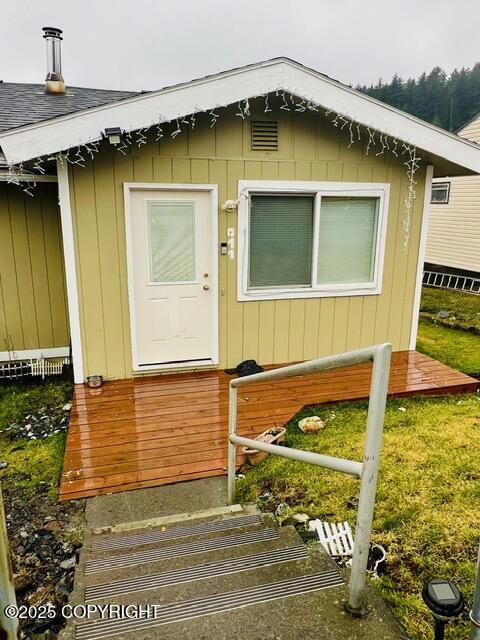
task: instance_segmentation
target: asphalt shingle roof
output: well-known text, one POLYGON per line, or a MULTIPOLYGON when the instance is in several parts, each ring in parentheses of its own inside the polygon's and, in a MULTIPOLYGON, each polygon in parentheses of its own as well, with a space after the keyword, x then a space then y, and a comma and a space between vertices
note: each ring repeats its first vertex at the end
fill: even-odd
POLYGON ((44 84, 35 84, 0 82, 0 132, 83 110, 104 105, 137 95, 136 92, 121 91, 72 87, 67 87, 65 94, 45 94, 44 84))

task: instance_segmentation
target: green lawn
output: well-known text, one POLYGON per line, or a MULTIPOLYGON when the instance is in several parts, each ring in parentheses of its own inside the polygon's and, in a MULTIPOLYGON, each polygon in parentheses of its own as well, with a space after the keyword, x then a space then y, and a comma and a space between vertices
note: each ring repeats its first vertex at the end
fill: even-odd
POLYGON ((437 324, 429 320, 421 318, 419 324, 419 328, 417 340, 417 350, 465 373, 480 375, 480 335, 466 331, 454 329, 437 324))
MULTIPOLYGON (((480 467, 480 399, 476 394, 435 399, 396 399, 388 402, 374 525, 373 541, 388 547, 388 575, 375 583, 380 592, 392 607, 412 640, 431 638, 431 618, 422 601, 420 593, 424 581, 436 576, 445 576, 455 581, 469 600, 473 590, 476 554, 480 527, 480 467)), ((305 511, 311 516, 336 521, 347 519, 354 526, 356 511, 347 506, 348 500, 358 492, 359 482, 341 474, 271 456, 262 464, 247 472, 245 479, 238 481, 241 499, 255 501, 259 495, 269 491, 275 497, 264 506, 270 511, 283 501, 289 504, 290 512, 305 511)), ((292 447, 355 459, 362 459, 366 414, 366 403, 344 403, 336 406, 304 410, 288 423, 286 444, 292 447), (303 435, 296 424, 300 418, 314 413, 321 416, 327 423, 326 429, 315 434, 303 435)), ((458 640, 466 638, 468 625, 465 619, 459 626, 449 629, 447 637, 458 640)))
POLYGON ((47 485, 49 494, 54 501, 58 494, 58 487, 62 469, 66 435, 65 431, 34 440, 19 437, 10 431, 5 431, 12 423, 29 422, 28 416, 37 414, 43 410, 57 423, 66 416, 63 407, 71 398, 71 384, 57 381, 38 384, 12 385, 0 385, 0 462, 8 462, 8 467, 0 473, 0 479, 4 487, 13 487, 24 490, 27 494, 35 491, 40 484, 47 485))
MULTIPOLYGON (((398 617, 411 640, 426 640, 432 638, 432 619, 421 598, 421 590, 425 581, 440 576, 455 580, 470 603, 475 579, 475 565, 480 526, 480 394, 448 397, 395 399, 387 403, 381 465, 374 524, 373 540, 388 548, 388 573, 374 584, 398 617)), ((274 497, 263 506, 272 511, 283 501, 289 505, 289 513, 304 511, 311 516, 333 521, 347 520, 354 526, 357 512, 346 504, 358 492, 359 482, 343 475, 271 456, 264 463, 247 471, 245 479, 238 481, 241 500, 254 500, 268 492, 274 497)), ((287 424, 287 446, 348 458, 362 459, 367 403, 344 403, 335 406, 304 409, 287 424), (304 435, 298 428, 298 419, 311 414, 321 415, 328 426, 317 434, 304 435)), ((466 373, 480 372, 480 334, 445 326, 424 317, 420 320, 417 347, 419 351, 466 373)), ((458 309, 463 308, 465 295, 439 292, 424 289, 423 303, 436 313, 441 309, 451 308, 459 318, 458 309)), ((462 621, 447 630, 448 639, 462 640, 468 636, 469 623, 465 614, 462 621)), ((476 311, 473 305, 468 312, 464 312, 465 324, 474 324, 476 311)), ((479 298, 468 297, 468 304, 478 304, 479 298)))
POLYGON ((477 332, 480 333, 480 296, 441 289, 429 287, 423 287, 420 308, 421 316, 425 318, 433 319, 437 322, 445 325, 477 332), (438 317, 439 312, 441 317, 438 317))

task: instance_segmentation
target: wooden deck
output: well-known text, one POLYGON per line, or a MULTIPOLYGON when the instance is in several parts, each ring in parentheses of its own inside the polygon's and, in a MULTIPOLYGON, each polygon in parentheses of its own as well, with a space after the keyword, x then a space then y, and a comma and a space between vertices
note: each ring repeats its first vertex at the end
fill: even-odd
MULTIPOLYGON (((226 454, 229 375, 221 371, 167 375, 106 383, 101 389, 92 390, 82 385, 76 385, 59 497, 64 500, 154 486, 226 473, 226 454)), ((239 390, 238 433, 253 437, 270 426, 283 424, 305 405, 368 398, 371 365, 365 364, 290 380, 253 385, 239 390)), ((438 395, 474 391, 480 387, 480 382, 417 352, 398 352, 393 355, 389 387, 390 396, 423 395, 438 395)))

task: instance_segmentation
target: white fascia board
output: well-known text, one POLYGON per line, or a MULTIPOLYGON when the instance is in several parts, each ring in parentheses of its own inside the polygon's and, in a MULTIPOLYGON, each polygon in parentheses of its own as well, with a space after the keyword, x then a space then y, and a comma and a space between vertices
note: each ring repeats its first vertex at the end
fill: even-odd
POLYGON ((225 106, 256 95, 273 91, 282 86, 284 63, 277 63, 273 65, 250 68, 207 78, 156 92, 143 95, 106 106, 61 117, 35 125, 21 128, 0 135, 0 145, 8 162, 14 164, 98 140, 105 128, 118 126, 125 130, 134 130, 146 127, 161 121, 171 121, 196 112, 209 111, 217 106, 225 106))
POLYGON ((480 146, 447 132, 376 100, 295 62, 281 58, 211 76, 158 91, 144 94, 110 104, 5 132, 0 135, 0 144, 8 162, 14 164, 98 140, 106 127, 118 126, 125 130, 134 130, 147 127, 160 121, 171 121, 189 114, 212 109, 281 89, 340 113, 359 123, 389 135, 474 172, 480 173, 480 146))
POLYGON ((480 146, 418 119, 408 114, 382 103, 328 78, 321 77, 316 72, 296 66, 290 65, 286 68, 284 76, 285 90, 296 95, 304 96, 361 124, 385 133, 401 141, 411 144, 432 154, 475 172, 480 173, 480 146))

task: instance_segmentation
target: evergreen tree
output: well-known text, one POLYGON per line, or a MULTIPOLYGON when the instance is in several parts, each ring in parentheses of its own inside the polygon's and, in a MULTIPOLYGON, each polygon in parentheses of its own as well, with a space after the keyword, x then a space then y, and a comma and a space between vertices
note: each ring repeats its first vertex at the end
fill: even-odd
POLYGON ((439 67, 434 67, 428 74, 424 72, 418 79, 411 79, 404 80, 396 73, 390 82, 386 83, 380 79, 376 85, 364 86, 357 86, 357 89, 379 100, 403 110, 445 129, 452 131, 456 131, 480 112, 480 62, 471 69, 463 68, 459 70, 455 69, 449 76, 439 67))

